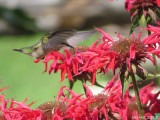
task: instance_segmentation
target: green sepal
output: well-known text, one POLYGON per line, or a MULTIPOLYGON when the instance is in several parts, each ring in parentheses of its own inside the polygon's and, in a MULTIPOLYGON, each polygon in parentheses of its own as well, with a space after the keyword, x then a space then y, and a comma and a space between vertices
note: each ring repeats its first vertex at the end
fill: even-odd
MULTIPOLYGON (((155 24, 157 22, 157 18, 156 14, 153 10, 149 8, 148 11, 149 18, 148 16, 148 18, 152 20, 150 21, 153 21, 155 24)), ((148 21, 148 19, 146 19, 147 23, 148 24, 149 24, 148 21)))
POLYGON ((156 8, 156 14, 159 19, 160 17, 160 8, 156 8))
POLYGON ((132 69, 134 74, 135 74, 140 78, 143 80, 146 80, 148 76, 148 72, 142 67, 138 64, 134 65, 136 64, 132 64, 132 69))
POLYGON ((147 25, 147 21, 144 15, 145 14, 141 14, 139 18, 139 26, 142 27, 146 27, 147 25))

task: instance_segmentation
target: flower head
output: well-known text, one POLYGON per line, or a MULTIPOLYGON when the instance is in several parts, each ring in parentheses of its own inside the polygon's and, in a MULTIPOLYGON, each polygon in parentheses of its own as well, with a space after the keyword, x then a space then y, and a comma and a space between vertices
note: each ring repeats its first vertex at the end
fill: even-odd
MULTIPOLYGON (((88 71, 80 72, 78 68, 83 66, 85 63, 84 59, 80 56, 79 55, 73 48, 68 49, 63 51, 65 52, 61 53, 58 51, 55 52, 53 51, 47 55, 45 56, 45 60, 43 62, 45 65, 45 73, 48 69, 50 75, 51 74, 53 70, 55 74, 56 73, 60 70, 61 70, 61 83, 64 80, 65 76, 65 74, 67 74, 67 78, 71 81, 69 81, 70 85, 70 89, 72 89, 74 83, 72 83, 77 81, 75 80, 80 80, 84 82, 92 80, 93 72, 94 71, 88 71), (48 68, 48 64, 50 61, 54 61, 49 65, 49 71, 48 68)), ((86 46, 82 46, 78 45, 80 46, 75 47, 82 53, 88 50, 88 47, 86 46)), ((35 60, 35 63, 39 62, 41 60, 39 59, 40 60, 35 60)), ((97 83, 97 86, 103 87, 101 85, 97 83)))
MULTIPOLYGON (((75 50, 71 48, 72 49, 66 50, 64 50, 64 53, 61 53, 58 51, 55 52, 53 51, 46 56, 45 55, 45 60, 43 62, 45 65, 45 72, 47 71, 48 67, 48 62, 53 60, 53 61, 50 65, 49 69, 49 73, 50 75, 53 70, 55 74, 56 73, 60 70, 61 70, 61 83, 64 80, 66 72, 67 74, 67 76, 69 80, 73 80, 72 75, 74 74, 78 74, 78 66, 82 66, 80 65, 83 64, 83 61, 80 56, 76 55, 76 54, 75 50)), ((83 51, 87 49, 87 47, 78 47, 79 49, 79 51, 83 51)), ((40 61, 41 60, 37 60, 35 61, 36 63, 40 61)))
POLYGON ((67 107, 64 103, 56 101, 51 101, 49 102, 43 103, 42 105, 38 106, 37 110, 38 109, 39 109, 43 111, 44 115, 42 118, 42 120, 52 120, 53 117, 60 118, 64 117, 65 115, 65 113, 67 109, 67 107), (57 112, 58 110, 59 112, 58 113, 60 114, 57 114, 57 112))
MULTIPOLYGON (((80 95, 64 87, 61 88, 57 97, 57 100, 59 101, 65 102, 68 108, 65 115, 67 115, 63 118, 68 118, 77 120, 81 119, 85 120, 92 119, 103 119, 114 118, 116 114, 116 112, 112 109, 116 108, 117 104, 118 101, 118 105, 121 100, 121 92, 119 89, 122 87, 117 84, 119 81, 114 84, 108 84, 106 88, 105 87, 104 92, 97 95, 93 95, 93 94, 89 88, 84 84, 84 86, 86 89, 86 98, 83 98, 81 93, 81 95, 80 95), (64 95, 63 90, 67 90, 70 93, 71 97, 72 98, 66 98, 68 97, 64 95)), ((110 81, 114 83, 114 79, 113 79, 110 81)), ((119 114, 118 117, 122 118, 121 117, 119 114)))
MULTIPOLYGON (((114 82, 115 78, 112 79, 112 80, 108 82, 105 88, 102 92, 97 95, 93 95, 93 94, 89 88, 84 84, 84 86, 86 89, 86 97, 83 97, 82 94, 80 95, 66 88, 65 86, 61 88, 57 97, 57 100, 63 102, 67 105, 68 109, 66 111, 65 116, 63 116, 63 119, 73 119, 77 120, 84 119, 82 120, 99 119, 122 119, 127 120, 131 118, 136 117, 138 118, 138 110, 135 95, 134 97, 130 96, 128 90, 125 94, 123 100, 122 97, 122 92, 121 90, 122 88, 120 84, 120 78, 118 81, 114 82), (68 98, 64 93, 64 90, 66 90, 70 93, 71 97, 72 98, 68 98)), ((145 117, 152 116, 156 113, 160 113, 159 108, 160 101, 158 98, 159 92, 155 94, 151 93, 151 91, 155 88, 153 87, 149 87, 153 84, 149 84, 140 90, 140 95, 141 101, 143 105, 144 113, 145 117)))
POLYGON ((155 62, 151 55, 150 54, 152 53, 156 55, 158 57, 160 57, 159 52, 160 54, 160 48, 156 46, 158 45, 160 41, 160 38, 158 37, 160 34, 160 32, 156 33, 157 34, 154 33, 147 37, 142 40, 140 38, 141 32, 137 38, 133 35, 131 37, 123 38, 122 37, 118 35, 119 39, 114 41, 113 38, 103 31, 97 28, 102 34, 103 36, 103 43, 97 45, 98 41, 92 46, 91 46, 89 50, 81 54, 86 61, 84 66, 80 68, 83 71, 94 71, 94 72, 100 69, 100 72, 104 72, 104 73, 111 69, 112 69, 115 74, 116 69, 119 68, 121 73, 126 73, 124 72, 133 70, 133 72, 143 79, 145 79, 145 71, 141 66, 140 64, 148 59, 151 60, 155 65, 155 62))
POLYGON ((35 120, 41 120, 42 116, 43 116, 43 112, 42 111, 37 109, 36 110, 30 109, 32 108, 28 107, 34 103, 28 104, 30 105, 25 105, 24 102, 28 99, 26 99, 22 102, 17 102, 13 100, 5 100, 4 95, 2 95, 1 98, 1 109, 2 115, 3 115, 5 119, 10 120, 26 120, 30 119, 35 120), (10 107, 9 105, 10 103, 10 107))

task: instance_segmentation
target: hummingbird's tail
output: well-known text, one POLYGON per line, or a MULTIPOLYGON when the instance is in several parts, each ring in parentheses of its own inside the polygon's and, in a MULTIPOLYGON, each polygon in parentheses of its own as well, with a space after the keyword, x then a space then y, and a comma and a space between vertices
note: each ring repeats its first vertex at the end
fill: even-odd
POLYGON ((14 49, 11 51, 17 51, 22 52, 22 49, 14 49))

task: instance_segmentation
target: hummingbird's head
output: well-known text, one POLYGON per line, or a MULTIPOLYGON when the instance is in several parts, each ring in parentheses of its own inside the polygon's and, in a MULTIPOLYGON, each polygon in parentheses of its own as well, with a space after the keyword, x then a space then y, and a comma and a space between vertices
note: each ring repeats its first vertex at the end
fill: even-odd
POLYGON ((37 47, 33 46, 29 46, 31 47, 26 47, 18 49, 13 49, 13 51, 17 51, 28 55, 38 59, 41 58, 43 58, 45 55, 43 51, 42 47, 37 46, 39 47, 35 46, 37 47))

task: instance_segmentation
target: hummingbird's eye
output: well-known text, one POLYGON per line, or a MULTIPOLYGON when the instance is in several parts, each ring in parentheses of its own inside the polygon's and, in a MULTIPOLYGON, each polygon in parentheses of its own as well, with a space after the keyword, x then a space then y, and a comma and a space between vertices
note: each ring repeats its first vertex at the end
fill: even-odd
POLYGON ((35 52, 38 48, 36 47, 34 48, 35 52))

